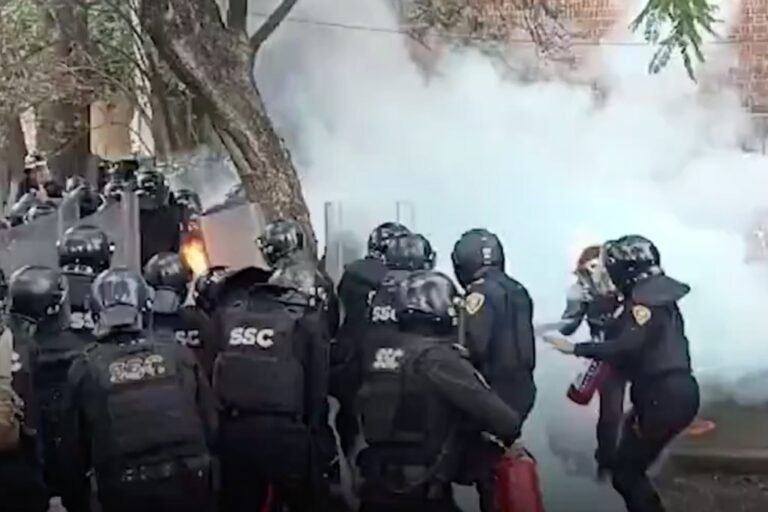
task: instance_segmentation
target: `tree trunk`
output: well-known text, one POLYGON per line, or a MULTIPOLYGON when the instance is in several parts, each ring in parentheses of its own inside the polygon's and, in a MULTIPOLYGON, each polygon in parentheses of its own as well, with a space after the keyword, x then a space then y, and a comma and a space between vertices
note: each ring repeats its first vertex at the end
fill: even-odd
POLYGON ((67 0, 57 0, 51 3, 51 12, 47 14, 45 22, 57 35, 53 49, 56 59, 70 67, 70 71, 64 71, 57 77, 61 82, 63 87, 62 96, 40 106, 37 110, 37 148, 46 155, 53 178, 62 183, 69 176, 85 172, 90 159, 90 112, 88 92, 84 87, 88 79, 78 70, 81 60, 79 52, 86 51, 88 38, 87 29, 87 15, 84 9, 67 0))
POLYGON ((24 161, 27 151, 22 128, 19 116, 12 116, 5 119, 0 119, 0 216, 5 207, 12 203, 14 198, 10 196, 14 183, 18 183, 23 171, 24 161))
POLYGON ((296 170, 282 141, 275 131, 253 79, 252 56, 253 51, 244 33, 228 30, 224 25, 214 0, 148 0, 142 4, 142 24, 155 44, 160 55, 176 75, 207 108, 216 129, 230 140, 240 153, 233 158, 249 199, 260 206, 267 221, 282 218, 294 219, 302 223, 310 236, 312 249, 316 252, 316 241, 296 170))

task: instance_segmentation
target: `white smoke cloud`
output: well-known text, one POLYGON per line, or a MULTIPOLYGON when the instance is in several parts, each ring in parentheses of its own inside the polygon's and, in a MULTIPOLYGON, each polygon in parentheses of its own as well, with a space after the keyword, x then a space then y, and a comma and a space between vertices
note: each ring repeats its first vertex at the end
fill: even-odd
MULTIPOLYGON (((768 190, 768 158, 744 154, 738 146, 747 122, 733 90, 699 94, 676 58, 662 75, 648 76, 647 67, 653 48, 618 46, 594 49, 600 81, 611 88, 606 105, 595 105, 590 88, 555 82, 522 84, 502 80, 491 62, 474 51, 453 51, 440 62, 437 75, 427 80, 410 58, 402 37, 394 33, 288 22, 268 42, 258 64, 257 78, 269 108, 297 159, 317 230, 322 234, 323 202, 344 201, 344 221, 357 227, 362 238, 376 223, 392 219, 395 200, 409 200, 415 207, 415 226, 430 237, 439 252, 441 269, 451 272, 449 254, 456 239, 466 229, 483 225, 499 234, 506 246, 509 272, 531 289, 538 321, 554 320, 560 314, 575 255, 581 245, 637 231, 658 243, 668 273, 692 285, 693 291, 682 303, 695 366, 702 377, 741 376, 768 366, 768 346, 764 318, 768 317, 768 286, 763 268, 745 265, 743 235, 768 190)), ((563 394, 579 363, 542 348, 537 375, 541 396, 526 437, 544 452, 543 426, 563 414, 586 414, 588 427, 579 432, 589 445, 592 435, 591 411, 566 405, 563 394)), ((385 0, 301 0, 291 18, 397 30, 397 24, 385 0)), ((555 506, 594 507, 596 496, 612 511, 617 503, 601 489, 562 476, 554 458, 539 461, 569 493, 563 502, 548 498, 555 506)), ((711 47, 711 65, 702 74, 735 60, 730 47, 711 47)), ((740 2, 727 2, 721 17, 733 23, 740 2)), ((607 39, 627 41, 626 22, 607 39)), ((269 12, 274 0, 264 0, 256 11, 269 12)))
MULTIPOLYGON (((700 95, 677 61, 659 76, 646 74, 652 47, 614 46, 594 50, 602 62, 601 76, 611 84, 607 105, 595 106, 590 89, 556 82, 525 84, 502 81, 492 63, 473 51, 455 51, 441 61, 438 76, 426 80, 409 57, 402 37, 394 33, 288 22, 268 41, 256 74, 268 104, 297 157, 317 228, 321 231, 323 201, 349 201, 363 206, 388 205, 399 199, 411 200, 416 208, 417 228, 431 235, 446 265, 453 242, 464 229, 482 225, 496 231, 507 245, 510 272, 528 285, 537 301, 537 318, 544 320, 558 314, 576 244, 637 231, 658 241, 669 273, 691 284, 694 291, 684 302, 696 365, 700 368, 762 367, 768 348, 762 338, 762 312, 768 312, 768 287, 760 286, 764 270, 743 265, 743 236, 756 210, 763 206, 768 177, 765 158, 742 153, 738 145, 747 121, 732 90, 700 95)), ((387 3, 379 0, 301 0, 292 18, 395 30, 398 26, 387 3)), ((721 18, 734 20, 737 2, 729 2, 721 18)), ((631 40, 622 23, 610 39, 631 40)))

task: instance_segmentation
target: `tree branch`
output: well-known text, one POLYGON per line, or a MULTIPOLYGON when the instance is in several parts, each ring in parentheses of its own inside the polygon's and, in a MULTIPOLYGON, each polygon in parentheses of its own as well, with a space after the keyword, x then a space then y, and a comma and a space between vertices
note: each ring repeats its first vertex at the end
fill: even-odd
POLYGON ((255 60, 255 55, 262 45, 285 19, 296 4, 298 0, 282 0, 280 5, 274 10, 254 34, 249 38, 249 42, 252 52, 252 60, 255 60))

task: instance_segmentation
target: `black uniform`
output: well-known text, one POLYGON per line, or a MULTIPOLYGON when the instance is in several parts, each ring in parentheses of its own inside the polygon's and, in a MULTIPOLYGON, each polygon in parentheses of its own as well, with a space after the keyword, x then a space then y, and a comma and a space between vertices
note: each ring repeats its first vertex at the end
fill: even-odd
POLYGON ((210 351, 206 350, 206 341, 207 317, 194 306, 186 306, 179 309, 177 313, 165 314, 156 313, 153 317, 153 326, 154 338, 160 341, 177 343, 190 349, 195 355, 208 376, 210 377, 212 369, 212 362, 210 358, 210 351))
POLYGON ((13 379, 12 384, 14 390, 24 402, 24 417, 20 448, 17 452, 0 454, 0 495, 3 499, 0 503, 11 504, 8 510, 31 511, 46 511, 48 503, 48 491, 44 483, 41 439, 39 433, 41 425, 40 416, 40 400, 35 386, 38 360, 38 347, 35 337, 39 328, 52 322, 66 312, 66 285, 60 273, 50 268, 38 266, 26 266, 15 272, 10 281, 10 330, 13 336, 14 354, 12 364, 13 379))
POLYGON ((368 306, 372 295, 381 283, 389 269, 384 262, 384 256, 390 241, 395 238, 410 233, 407 227, 393 222, 387 222, 378 226, 370 233, 367 245, 368 252, 365 257, 347 265, 340 280, 338 289, 340 301, 344 309, 344 319, 342 330, 344 336, 359 336, 358 327, 367 322, 368 306))
POLYGON ((214 442, 216 431, 215 401, 202 368, 189 351, 175 344, 158 342, 142 333, 142 326, 146 325, 151 306, 149 288, 139 275, 124 269, 105 271, 94 281, 92 303, 99 342, 90 346, 71 368, 65 402, 65 433, 62 456, 68 461, 70 470, 63 504, 70 510, 87 510, 88 496, 87 470, 94 468, 101 508, 105 512, 135 511, 139 510, 165 512, 169 510, 210 511, 213 505, 211 492, 213 476, 210 449, 214 442))
POLYGON ((536 360, 532 320, 533 307, 531 298, 524 286, 498 269, 486 267, 467 288, 467 295, 466 342, 472 361, 486 378, 492 387, 510 407, 518 411, 526 418, 533 407, 536 395, 536 388, 533 375, 536 360))
MULTIPOLYGON (((452 261, 457 278, 466 289, 465 308, 465 322, 466 344, 471 360, 506 404, 519 413, 524 421, 532 410, 537 393, 534 376, 536 362, 535 343, 532 323, 533 304, 526 287, 503 272, 505 258, 502 244, 496 236, 484 229, 473 229, 463 234, 454 247, 452 261)), ((486 512, 494 509, 495 483, 493 468, 499 455, 497 447, 476 435, 467 440, 467 456, 465 481, 476 483, 480 499, 480 509, 486 512)))
MULTIPOLYGON (((618 294, 602 295, 592 294, 576 283, 569 291, 567 303, 561 319, 568 322, 559 329, 561 333, 568 336, 576 331, 584 319, 587 321, 592 339, 596 341, 603 341, 607 330, 619 314, 620 300, 618 294)), ((599 388, 599 416, 597 426, 597 444, 596 459, 601 470, 610 467, 618 439, 623 413, 627 381, 619 372, 609 370, 599 388)))
POLYGON ((285 503, 293 510, 313 510, 321 507, 327 491, 323 477, 335 452, 333 435, 327 422, 328 356, 329 346, 325 331, 311 305, 312 298, 295 289, 240 279, 248 273, 259 278, 252 268, 229 276, 221 285, 213 318, 215 336, 213 382, 222 407, 221 424, 222 498, 224 512, 256 509, 268 498, 285 503))
POLYGON ((137 176, 137 195, 139 200, 140 210, 141 242, 141 265, 143 266, 155 255, 162 252, 178 252, 181 245, 181 237, 183 218, 183 208, 176 203, 162 174, 153 170, 140 172, 137 176))
POLYGON ((627 298, 615 331, 609 332, 605 342, 576 344, 575 351, 577 356, 607 361, 631 382, 630 396, 635 409, 625 423, 613 466, 613 485, 625 500, 629 512, 661 512, 665 510, 658 495, 646 475, 647 470, 668 443, 691 423, 698 411, 700 401, 698 385, 692 374, 688 341, 685 335, 683 318, 676 303, 690 291, 689 287, 664 275, 661 270, 658 250, 647 239, 632 235, 608 243, 606 248, 607 267, 612 279, 627 298))
POLYGON ((439 511, 458 510, 453 500, 450 483, 457 477, 461 463, 460 436, 459 429, 463 420, 471 420, 473 425, 511 443, 519 434, 520 416, 506 405, 490 388, 478 371, 465 358, 463 348, 456 345, 457 337, 450 315, 455 290, 447 277, 435 272, 416 272, 407 278, 398 290, 410 289, 398 298, 397 312, 403 330, 388 338, 378 338, 364 344, 362 385, 359 395, 361 422, 367 446, 359 455, 357 461, 363 480, 361 498, 363 511, 439 511))
POLYGON ((144 268, 144 276, 147 282, 155 291, 152 328, 154 340, 181 344, 193 351, 210 377, 211 363, 204 349, 204 343, 206 316, 196 308, 183 306, 188 293, 193 274, 178 254, 164 252, 153 256, 144 268))
MULTIPOLYGON (((416 270, 433 270, 436 257, 430 243, 422 234, 405 233, 398 236, 389 238, 383 251, 377 259, 360 261, 378 261, 384 263, 386 272, 382 277, 376 276, 378 283, 368 292, 367 297, 357 297, 364 309, 365 316, 345 325, 352 327, 331 348, 331 394, 340 401, 340 408, 335 420, 344 453, 349 453, 359 430, 354 401, 364 366, 362 358, 366 346, 376 346, 398 335, 398 325, 395 300, 398 288, 405 278, 416 270)), ((378 246, 372 242, 368 245, 378 246)), ((352 279, 358 279, 352 274, 352 279)))

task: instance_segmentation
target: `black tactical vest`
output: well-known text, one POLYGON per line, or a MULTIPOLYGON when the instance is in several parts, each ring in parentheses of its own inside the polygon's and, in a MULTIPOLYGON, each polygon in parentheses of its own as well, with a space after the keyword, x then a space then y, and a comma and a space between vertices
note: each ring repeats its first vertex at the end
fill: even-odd
POLYGON ((83 335, 73 330, 58 331, 38 332, 35 338, 38 346, 38 351, 35 368, 35 388, 41 416, 41 431, 47 456, 51 457, 61 441, 61 426, 63 394, 66 385, 69 370, 73 362, 84 350, 93 338, 87 332, 83 335))
POLYGON ((213 386, 224 408, 230 415, 247 416, 261 415, 286 418, 298 422, 305 422, 305 348, 297 343, 295 332, 302 311, 296 311, 272 297, 265 295, 236 301, 223 312, 221 333, 223 346, 214 363, 213 374, 213 386))
POLYGON ((425 466, 433 466, 445 448, 454 424, 452 412, 425 379, 418 373, 417 358, 436 344, 422 338, 400 333, 386 341, 380 338, 377 344, 366 344, 363 353, 363 384, 358 395, 364 437, 379 464, 425 466))
POLYGON ((85 404, 92 412, 95 425, 93 448, 94 465, 98 471, 120 470, 125 467, 160 457, 164 459, 197 456, 208 452, 204 428, 196 406, 197 383, 193 365, 184 363, 177 346, 153 341, 141 341, 133 344, 117 344, 103 343, 89 347, 85 353, 94 389, 88 390, 95 403, 85 404))

